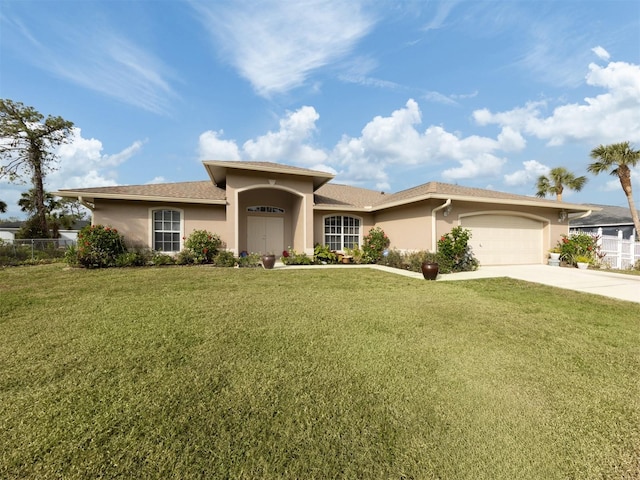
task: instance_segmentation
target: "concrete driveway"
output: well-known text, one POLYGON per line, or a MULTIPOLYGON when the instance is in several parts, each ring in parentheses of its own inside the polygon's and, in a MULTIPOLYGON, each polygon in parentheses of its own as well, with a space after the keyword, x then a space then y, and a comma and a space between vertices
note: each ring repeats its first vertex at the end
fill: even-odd
POLYGON ((514 265, 512 266, 489 266, 481 267, 477 272, 464 272, 439 276, 437 281, 452 281, 479 278, 506 277, 567 289, 609 297, 633 302, 640 303, 640 276, 622 274, 596 270, 582 270, 575 268, 552 267, 545 265, 514 265))

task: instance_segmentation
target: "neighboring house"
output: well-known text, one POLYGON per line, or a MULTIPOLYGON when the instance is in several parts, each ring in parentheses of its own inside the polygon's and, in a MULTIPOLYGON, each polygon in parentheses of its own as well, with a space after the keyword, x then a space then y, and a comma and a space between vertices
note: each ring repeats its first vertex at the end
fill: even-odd
MULTIPOLYGON (((6 222, 0 221, 0 240, 7 242, 14 242, 16 234, 24 224, 24 221, 18 221, 6 222)), ((81 228, 89 224, 89 221, 81 220, 83 221, 78 221, 68 230, 58 230, 59 238, 57 239, 67 242, 75 242, 77 238, 78 233, 81 228)))
POLYGON ((588 217, 572 220, 570 222, 570 232, 579 231, 591 233, 597 233, 600 228, 602 229, 602 235, 613 236, 618 236, 621 231, 624 239, 633 239, 635 231, 631 215, 631 211, 628 207, 624 207, 601 205, 590 205, 598 210, 588 217))
POLYGON ((145 246, 158 251, 177 252, 183 248, 185 237, 198 228, 219 234, 231 252, 273 252, 277 254, 289 248, 312 255, 315 243, 326 244, 336 251, 360 243, 372 227, 381 227, 391 240, 391 249, 436 251, 438 239, 458 225, 471 230, 473 252, 483 265, 546 263, 546 251, 568 232, 567 215, 587 215, 591 207, 488 190, 431 182, 393 194, 331 183, 334 174, 273 163, 232 161, 203 161, 211 181, 75 189, 57 191, 56 195, 78 199, 93 211, 93 223, 116 227, 131 245, 145 246))

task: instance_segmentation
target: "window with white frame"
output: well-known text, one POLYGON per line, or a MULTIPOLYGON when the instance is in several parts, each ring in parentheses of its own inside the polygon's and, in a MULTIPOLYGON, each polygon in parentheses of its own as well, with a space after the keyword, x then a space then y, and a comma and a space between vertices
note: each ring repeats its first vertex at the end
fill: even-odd
POLYGON ((153 249, 157 251, 168 252, 176 252, 180 251, 181 225, 181 212, 174 210, 155 210, 153 213, 153 249))
POLYGON ((345 248, 352 248, 360 243, 360 226, 361 222, 359 218, 347 216, 336 215, 330 216, 324 218, 324 239, 325 245, 328 245, 331 250, 342 250, 345 248))

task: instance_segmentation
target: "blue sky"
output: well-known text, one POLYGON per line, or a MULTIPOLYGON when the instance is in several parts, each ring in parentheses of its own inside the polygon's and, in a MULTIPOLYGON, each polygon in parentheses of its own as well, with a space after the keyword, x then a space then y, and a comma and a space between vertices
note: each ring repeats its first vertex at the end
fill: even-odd
MULTIPOLYGON (((198 1, 176 0, 112 1, 0 0, 0 96, 32 106, 45 115, 60 116, 75 123, 74 140, 59 150, 59 168, 47 177, 47 189, 206 180, 202 159, 272 161, 336 173, 335 182, 394 192, 433 180, 533 196, 537 177, 560 165, 590 179, 582 193, 565 192, 565 201, 628 206, 616 178, 586 174, 590 150, 598 145, 629 140, 640 147, 640 1, 602 1, 425 1, 198 1)), ((21 215, 15 203, 28 186, 0 183, 0 198, 10 205, 5 217, 21 215)), ((640 203, 640 168, 633 171, 636 202, 640 203)))

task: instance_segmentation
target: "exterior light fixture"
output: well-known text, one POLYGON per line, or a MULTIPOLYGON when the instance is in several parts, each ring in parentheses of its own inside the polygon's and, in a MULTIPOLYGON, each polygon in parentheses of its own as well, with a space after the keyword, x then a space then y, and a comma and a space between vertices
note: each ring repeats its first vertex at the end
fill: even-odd
POLYGON ((568 214, 564 209, 559 212, 558 219, 561 223, 566 221, 568 217, 568 214))

